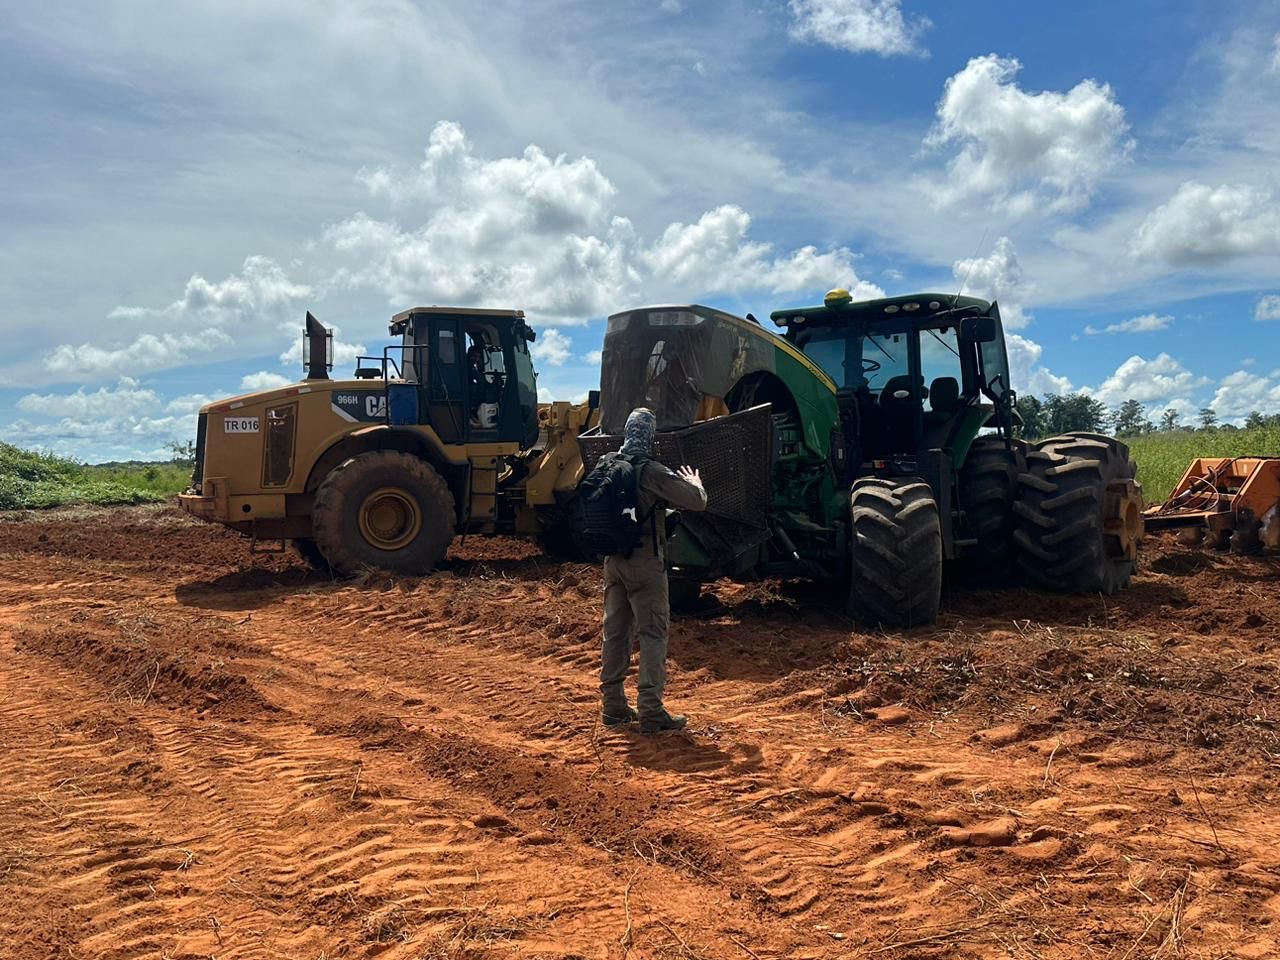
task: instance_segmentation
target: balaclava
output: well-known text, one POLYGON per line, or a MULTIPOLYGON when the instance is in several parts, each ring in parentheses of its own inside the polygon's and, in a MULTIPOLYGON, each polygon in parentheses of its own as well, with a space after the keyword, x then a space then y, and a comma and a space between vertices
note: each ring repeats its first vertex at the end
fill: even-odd
POLYGON ((652 457, 654 439, 656 431, 656 417, 648 408, 636 408, 629 416, 625 424, 621 452, 626 455, 652 457))

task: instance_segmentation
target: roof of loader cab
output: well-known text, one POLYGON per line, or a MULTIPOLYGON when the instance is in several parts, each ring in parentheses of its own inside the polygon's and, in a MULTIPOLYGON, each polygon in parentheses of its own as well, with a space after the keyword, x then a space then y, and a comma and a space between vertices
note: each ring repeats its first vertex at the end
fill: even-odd
POLYGON ((524 319, 525 315, 523 310, 441 306, 434 305, 413 307, 395 314, 390 321, 390 330, 393 335, 402 332, 411 317, 418 315, 468 316, 511 319, 524 319))

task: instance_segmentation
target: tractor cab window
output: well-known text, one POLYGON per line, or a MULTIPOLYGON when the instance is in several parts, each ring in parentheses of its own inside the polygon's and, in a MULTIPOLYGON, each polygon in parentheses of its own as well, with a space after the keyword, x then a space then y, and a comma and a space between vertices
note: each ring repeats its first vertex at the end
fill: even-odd
POLYGON ((847 343, 844 335, 837 338, 815 338, 801 344, 803 350, 838 386, 847 386, 847 381, 845 364, 847 349, 847 343))
POLYGON ((880 396, 882 402, 887 387, 892 394, 909 387, 909 339, 907 334, 900 332, 867 332, 860 342, 859 363, 861 378, 872 393, 880 396))
POLYGON ((867 332, 861 335, 855 330, 837 327, 816 327, 801 334, 796 341, 800 349, 826 372, 839 387, 864 388, 877 395, 891 379, 907 375, 909 367, 909 346, 907 335, 901 332, 867 332))
POLYGON ((959 408, 964 380, 956 326, 923 329, 919 331, 921 375, 923 384, 928 393, 926 411, 947 418, 959 408))

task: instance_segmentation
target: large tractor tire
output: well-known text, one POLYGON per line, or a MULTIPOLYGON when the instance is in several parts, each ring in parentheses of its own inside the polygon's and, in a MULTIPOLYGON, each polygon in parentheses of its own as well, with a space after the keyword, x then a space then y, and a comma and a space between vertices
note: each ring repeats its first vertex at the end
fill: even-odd
POLYGON ((936 501, 929 484, 915 477, 893 481, 876 478, 856 480, 851 495, 852 534, 850 538, 850 587, 848 605, 850 615, 865 625, 899 629, 933 623, 940 609, 942 582, 942 529, 936 501))
POLYGON ((375 451, 355 456, 336 467, 322 482, 315 496, 312 518, 314 541, 334 571, 348 576, 368 567, 406 574, 424 574, 443 559, 455 533, 455 503, 446 482, 432 466, 414 455, 393 451, 375 451))
POLYGON ((958 499, 965 518, 965 535, 978 542, 967 550, 958 570, 965 580, 996 587, 1012 582, 1015 552, 1013 534, 1016 526, 1014 508, 1019 489, 1019 478, 1026 468, 1027 443, 1021 440, 1006 441, 998 436, 979 436, 972 444, 960 473, 958 499))
POLYGON ((1027 456, 1027 469, 1020 479, 1021 493, 1015 508, 1019 522, 1014 537, 1021 568, 1033 584, 1056 592, 1113 594, 1127 585, 1136 568, 1137 545, 1143 533, 1141 488, 1126 444, 1100 434, 1074 433, 1041 441, 1027 456))

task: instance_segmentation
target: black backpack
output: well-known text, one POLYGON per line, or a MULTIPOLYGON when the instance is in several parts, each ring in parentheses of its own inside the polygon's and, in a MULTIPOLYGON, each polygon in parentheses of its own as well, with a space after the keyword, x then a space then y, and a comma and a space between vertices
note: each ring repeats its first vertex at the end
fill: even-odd
POLYGON ((570 518, 570 526, 575 544, 588 561, 594 561, 610 556, 629 556, 640 541, 644 525, 651 517, 639 515, 638 497, 640 473, 648 458, 615 452, 603 455, 591 471, 580 483, 570 518))

